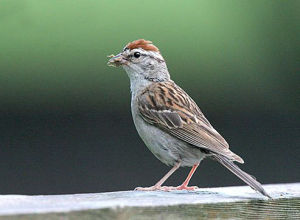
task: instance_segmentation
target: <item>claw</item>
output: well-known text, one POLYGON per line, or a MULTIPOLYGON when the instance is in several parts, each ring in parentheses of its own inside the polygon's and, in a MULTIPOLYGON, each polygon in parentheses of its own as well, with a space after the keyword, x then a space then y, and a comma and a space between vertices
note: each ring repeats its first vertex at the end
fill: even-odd
POLYGON ((194 191, 200 188, 196 186, 187 186, 181 185, 177 187, 176 186, 176 190, 181 190, 194 191))

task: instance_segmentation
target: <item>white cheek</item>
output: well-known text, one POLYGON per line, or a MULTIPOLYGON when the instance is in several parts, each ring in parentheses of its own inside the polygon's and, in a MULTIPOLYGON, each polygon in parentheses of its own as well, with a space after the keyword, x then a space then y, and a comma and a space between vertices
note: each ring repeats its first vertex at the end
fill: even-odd
POLYGON ((152 71, 155 67, 155 62, 154 61, 150 61, 148 65, 149 65, 150 69, 152 69, 152 71))
POLYGON ((155 62, 154 64, 154 61, 150 60, 148 63, 148 66, 154 66, 155 62))

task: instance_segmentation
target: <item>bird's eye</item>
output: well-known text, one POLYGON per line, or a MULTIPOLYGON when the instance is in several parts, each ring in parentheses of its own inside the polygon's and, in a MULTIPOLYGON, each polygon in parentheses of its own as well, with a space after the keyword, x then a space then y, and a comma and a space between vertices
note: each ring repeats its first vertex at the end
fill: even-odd
POLYGON ((134 55, 135 58, 139 58, 141 54, 139 53, 141 52, 135 52, 134 55))

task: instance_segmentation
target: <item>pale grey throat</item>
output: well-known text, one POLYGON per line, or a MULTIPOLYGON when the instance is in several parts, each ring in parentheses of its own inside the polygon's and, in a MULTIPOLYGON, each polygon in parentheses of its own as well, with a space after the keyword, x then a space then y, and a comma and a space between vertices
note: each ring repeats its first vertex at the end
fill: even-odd
POLYGON ((125 70, 130 80, 130 86, 131 92, 134 96, 140 91, 145 88, 149 85, 154 82, 161 82, 170 80, 170 75, 166 64, 163 58, 159 53, 155 52, 151 52, 140 49, 134 50, 139 52, 143 55, 143 59, 138 62, 140 63, 135 63, 133 62, 128 65, 122 65, 123 69, 125 70))

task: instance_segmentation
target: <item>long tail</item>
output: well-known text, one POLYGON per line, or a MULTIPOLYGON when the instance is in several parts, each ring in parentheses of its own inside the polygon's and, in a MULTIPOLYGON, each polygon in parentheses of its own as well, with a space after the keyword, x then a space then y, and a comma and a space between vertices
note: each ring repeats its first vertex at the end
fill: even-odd
POLYGON ((267 193, 263 188, 261 184, 248 174, 240 169, 238 166, 233 163, 234 162, 228 159, 223 156, 214 154, 214 155, 211 156, 220 163, 227 168, 234 174, 242 180, 247 184, 253 189, 257 191, 263 195, 268 197, 271 198, 272 198, 271 196, 267 194, 267 193))

